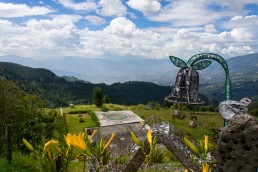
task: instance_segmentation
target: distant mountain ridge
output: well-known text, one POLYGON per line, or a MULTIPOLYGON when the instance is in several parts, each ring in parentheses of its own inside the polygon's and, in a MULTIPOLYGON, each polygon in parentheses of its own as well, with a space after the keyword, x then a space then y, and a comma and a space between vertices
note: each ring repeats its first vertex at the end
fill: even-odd
MULTIPOLYGON (((72 57, 67 57, 63 59, 55 59, 39 61, 27 58, 16 56, 1 56, 0 61, 11 62, 20 64, 32 67, 49 69, 59 76, 65 76, 76 77, 76 78, 94 83, 102 83, 111 84, 116 82, 135 81, 143 81, 155 83, 159 85, 165 85, 170 86, 174 84, 175 78, 179 68, 175 66, 170 62, 169 58, 165 59, 116 59, 96 59, 72 57)), ((249 80, 255 81, 258 77, 258 53, 230 58, 226 60, 228 64, 232 81, 246 80, 251 81, 249 80)), ((221 80, 224 75, 223 68, 215 61, 213 61, 212 65, 205 69, 199 72, 201 78, 200 83, 215 83, 221 80)))
POLYGON ((0 62, 0 78, 13 81, 25 91, 31 94, 36 94, 43 98, 47 102, 47 106, 50 107, 66 106, 70 103, 79 104, 85 103, 83 104, 91 103, 92 97, 93 88, 97 86, 101 87, 103 91, 103 95, 108 95, 112 103, 125 104, 125 105, 140 104, 145 104, 150 101, 162 103, 164 102, 164 97, 170 93, 170 87, 164 86, 160 86, 152 83, 146 82, 136 82, 114 83, 110 85, 103 84, 94 84, 87 82, 82 82, 76 80, 72 82, 65 79, 57 76, 49 70, 40 68, 32 68, 9 62, 0 62))

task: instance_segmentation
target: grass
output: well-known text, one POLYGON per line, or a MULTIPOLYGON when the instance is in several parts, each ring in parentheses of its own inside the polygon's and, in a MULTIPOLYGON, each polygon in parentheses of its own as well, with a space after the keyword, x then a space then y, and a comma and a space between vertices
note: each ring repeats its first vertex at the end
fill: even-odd
MULTIPOLYGON (((172 118, 173 110, 168 108, 161 108, 158 110, 151 109, 147 109, 145 105, 126 106, 122 105, 112 104, 105 104, 104 106, 110 110, 131 110, 139 116, 145 120, 152 116, 158 116, 170 122, 176 127, 183 132, 187 134, 191 137, 198 140, 203 139, 203 135, 206 134, 211 136, 214 134, 211 129, 214 127, 223 127, 223 120, 217 112, 194 112, 193 115, 197 116, 198 126, 195 128, 190 128, 188 124, 189 124, 190 120, 191 112, 187 111, 183 112, 186 116, 186 118, 182 120, 176 118, 172 118)), ((67 115, 67 119, 68 131, 74 134, 78 134, 78 133, 83 131, 84 128, 90 128, 96 126, 94 122, 87 114, 83 114, 84 122, 80 124, 79 119, 76 115, 67 115)), ((97 111, 101 111, 101 108, 98 108, 94 105, 76 105, 72 108, 69 107, 63 108, 63 113, 68 113, 72 111, 88 110, 97 111)))
POLYGON ((211 130, 211 128, 216 127, 222 127, 223 125, 223 120, 217 112, 195 112, 194 116, 197 116, 198 126, 195 128, 190 128, 188 124, 189 124, 190 118, 190 112, 182 112, 185 113, 186 117, 185 119, 181 120, 177 118, 172 119, 172 109, 166 109, 152 110, 140 109, 136 109, 132 111, 135 113, 146 120, 148 118, 155 115, 160 117, 163 118, 168 121, 181 131, 189 135, 195 139, 199 140, 202 139, 204 134, 211 135, 214 133, 211 130))
POLYGON ((70 132, 72 134, 77 134, 84 131, 85 128, 89 128, 97 126, 95 124, 95 123, 88 114, 80 114, 83 116, 81 117, 77 117, 77 115, 67 115, 66 113, 66 120, 68 128, 68 132, 70 132), (85 121, 83 122, 79 122, 79 120, 81 118, 85 121))

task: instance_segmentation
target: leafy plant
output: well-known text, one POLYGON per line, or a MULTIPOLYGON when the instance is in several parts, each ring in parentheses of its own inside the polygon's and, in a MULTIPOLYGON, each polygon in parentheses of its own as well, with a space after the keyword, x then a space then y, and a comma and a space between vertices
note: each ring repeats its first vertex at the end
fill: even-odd
POLYGON ((205 135, 203 140, 200 141, 200 146, 198 147, 193 144, 190 140, 185 137, 184 136, 184 140, 188 147, 192 149, 194 153, 195 153, 202 157, 203 158, 202 167, 202 172, 209 172, 213 169, 212 168, 211 164, 215 162, 211 162, 210 155, 210 151, 214 149, 214 145, 210 142, 207 135, 205 135))

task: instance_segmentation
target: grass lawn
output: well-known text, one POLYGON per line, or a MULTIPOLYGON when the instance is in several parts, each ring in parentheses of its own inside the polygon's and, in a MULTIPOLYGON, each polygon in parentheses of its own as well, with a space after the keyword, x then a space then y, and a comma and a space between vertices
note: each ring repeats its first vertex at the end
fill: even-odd
POLYGON ((186 118, 182 120, 177 118, 172 119, 172 109, 163 109, 155 110, 137 109, 132 111, 135 113, 146 120, 150 117, 155 115, 160 117, 168 121, 181 131, 189 135, 195 139, 200 140, 198 139, 203 139, 203 134, 212 135, 214 131, 211 131, 211 128, 216 127, 222 127, 223 125, 223 120, 218 113, 219 112, 195 112, 194 115, 197 116, 198 126, 195 128, 190 128, 188 124, 189 124, 190 118, 190 112, 183 112, 186 116, 186 118))
MULTIPOLYGON (((176 118, 172 118, 173 110, 168 108, 161 108, 158 110, 148 110, 145 105, 128 106, 112 104, 105 104, 104 106, 108 108, 108 110, 131 110, 139 116, 145 120, 154 115, 163 118, 171 123, 180 130, 185 133, 198 140, 203 139, 203 134, 211 135, 215 133, 210 129, 215 128, 223 127, 223 120, 217 112, 194 112, 193 115, 197 116, 198 126, 195 128, 190 128, 188 124, 189 124, 190 120, 191 112, 187 111, 183 112, 186 116, 186 118, 182 120, 176 118)), ((70 115, 67 114, 67 119, 68 131, 73 134, 77 134, 85 128, 95 127, 95 125, 91 118, 86 114, 82 114, 83 116, 84 122, 80 123, 79 118, 75 115, 70 114, 70 115)), ((63 113, 67 113, 73 111, 84 110, 101 111, 101 108, 98 108, 94 105, 76 105, 72 108, 68 107, 63 109, 63 113)))
POLYGON ((88 128, 95 127, 95 123, 94 122, 88 114, 80 114, 83 116, 79 118, 79 117, 76 116, 78 115, 66 114, 66 120, 68 128, 68 132, 73 133, 71 134, 75 134, 77 135, 78 133, 83 132, 85 128, 88 128), (83 122, 79 122, 79 120, 81 118, 85 121, 83 122))

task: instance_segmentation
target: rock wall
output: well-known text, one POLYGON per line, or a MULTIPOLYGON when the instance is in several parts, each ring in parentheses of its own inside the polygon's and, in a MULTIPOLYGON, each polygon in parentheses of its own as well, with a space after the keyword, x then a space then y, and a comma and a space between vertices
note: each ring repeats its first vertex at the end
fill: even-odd
POLYGON ((217 165, 215 171, 220 172, 257 172, 258 166, 258 125, 256 120, 251 116, 247 114, 243 115, 238 115, 234 117, 228 121, 228 126, 223 128, 219 135, 218 143, 216 151, 216 155, 217 165))

